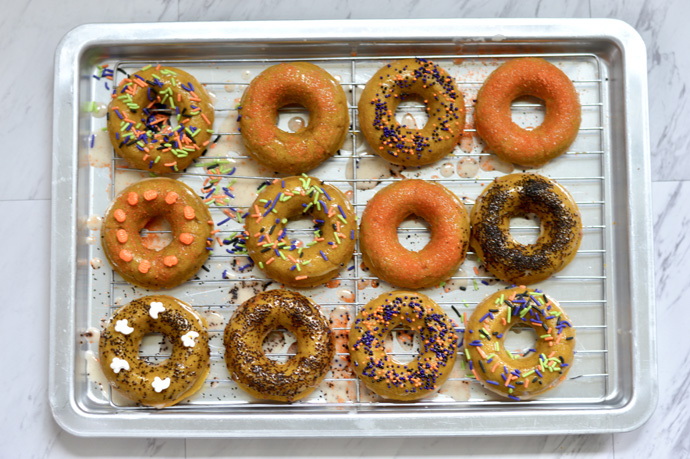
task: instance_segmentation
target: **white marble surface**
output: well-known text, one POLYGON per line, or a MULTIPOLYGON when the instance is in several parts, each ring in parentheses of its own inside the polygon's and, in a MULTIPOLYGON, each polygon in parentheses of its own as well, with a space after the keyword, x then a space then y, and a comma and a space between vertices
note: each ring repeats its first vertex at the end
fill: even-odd
POLYGON ((0 415, 0 457, 114 457, 127 456, 160 457, 271 457, 288 455, 310 457, 424 457, 480 456, 484 457, 557 456, 614 457, 688 457, 690 453, 690 403, 688 397, 690 338, 684 321, 673 317, 687 315, 680 293, 689 285, 687 273, 690 242, 685 230, 690 222, 690 133, 690 109, 686 93, 690 63, 687 47, 690 37, 687 21, 690 5, 686 0, 615 0, 607 1, 525 0, 518 2, 507 0, 476 2, 447 0, 429 1, 255 1, 171 0, 102 2, 37 0, 22 2, 4 1, 0 21, 0 52, 4 66, 0 79, 0 92, 6 108, 0 118, 3 124, 6 165, 0 172, 0 245, 3 255, 0 267, 0 285, 4 293, 2 333, 0 415), (650 421, 640 429, 627 434, 506 438, 386 440, 213 440, 81 439, 65 433, 53 422, 47 402, 47 324, 49 272, 51 121, 53 54, 60 37, 75 25, 91 22, 138 22, 142 21, 424 17, 534 17, 618 17, 632 24, 642 35, 648 48, 655 233, 660 398, 658 408, 650 421))

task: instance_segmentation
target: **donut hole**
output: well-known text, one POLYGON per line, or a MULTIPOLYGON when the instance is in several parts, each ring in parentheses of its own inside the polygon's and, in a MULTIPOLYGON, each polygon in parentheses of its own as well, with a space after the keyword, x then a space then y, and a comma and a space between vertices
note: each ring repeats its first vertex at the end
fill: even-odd
POLYGON ((173 346, 170 339, 162 333, 153 332, 145 335, 142 339, 139 345, 139 358, 149 362, 157 364, 166 360, 171 356, 173 346))
POLYGON ((542 231, 540 220, 536 214, 530 213, 522 215, 517 215, 510 218, 510 233, 514 240, 523 245, 532 245, 536 243, 542 231))
POLYGON ((518 323, 505 332, 504 339, 504 348, 512 353, 516 357, 522 357, 536 351, 536 344, 538 337, 536 331, 531 327, 522 323, 518 323))
POLYGON ((144 226, 140 232, 141 241, 143 246, 151 250, 160 251, 172 242, 172 232, 170 223, 164 217, 152 217, 144 226))
POLYGON ((179 125, 176 111, 166 104, 155 103, 149 111, 151 115, 148 120, 150 130, 156 133, 161 132, 165 132, 168 127, 172 130, 176 129, 179 125))
POLYGON ((422 129, 428 121, 427 107, 422 97, 416 94, 409 94, 401 98, 402 100, 396 108, 395 117, 396 121, 401 125, 409 129, 422 129))
POLYGON ((277 329, 269 332, 264 339, 262 345, 262 349, 265 355, 270 359, 281 363, 285 363, 297 353, 297 338, 291 331, 283 329, 277 329))
POLYGON ((282 130, 286 132, 293 133, 298 132, 304 129, 308 126, 310 115, 309 111, 303 106, 299 104, 288 104, 278 109, 276 119, 276 125, 282 130))
POLYGON ((430 240, 430 227, 427 221, 420 217, 413 214, 405 218, 398 228, 398 239, 401 245, 406 249, 410 251, 417 252, 421 250, 427 245, 430 240))
MULTIPOLYGON (((315 224, 312 217, 308 213, 290 217, 284 227, 287 239, 291 241, 298 241, 304 246, 316 237, 315 232, 320 227, 315 224)), ((272 240, 275 240, 279 237, 276 229, 271 236, 272 240)))
POLYGON ((402 325, 388 332, 384 341, 385 353, 396 362, 401 364, 405 364, 411 362, 419 355, 421 347, 421 336, 418 331, 414 331, 402 325))
POLYGON ((535 96, 525 95, 526 96, 521 96, 512 101, 511 106, 511 118, 513 122, 521 128, 530 131, 536 128, 543 123, 546 111, 545 102, 541 99, 535 96))

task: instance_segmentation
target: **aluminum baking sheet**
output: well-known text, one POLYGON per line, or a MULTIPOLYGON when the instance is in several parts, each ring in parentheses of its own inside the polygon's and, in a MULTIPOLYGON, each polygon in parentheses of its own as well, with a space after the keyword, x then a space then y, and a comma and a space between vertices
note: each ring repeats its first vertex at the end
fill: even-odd
MULTIPOLYGON (((556 433, 624 431, 640 425, 651 413, 656 401, 653 286, 652 282, 645 51, 639 35, 622 22, 606 20, 409 20, 401 21, 338 21, 124 25, 85 25, 70 32, 61 43, 56 56, 51 327, 51 404, 56 420, 72 434, 102 436, 215 436, 222 437, 466 435, 527 433, 534 429, 556 433), (554 277, 536 285, 560 301, 577 329, 576 358, 567 379, 559 387, 532 401, 509 402, 487 393, 469 374, 464 357, 459 358, 451 378, 436 396, 410 404, 382 400, 363 386, 348 367, 345 332, 362 304, 393 288, 366 272, 357 249, 353 262, 330 284, 301 292, 313 298, 331 319, 339 341, 338 354, 326 379, 310 397, 290 405, 252 399, 230 379, 223 360, 222 331, 235 308, 258 291, 279 287, 229 245, 217 245, 198 277, 166 293, 187 301, 210 321, 213 366, 203 389, 190 399, 163 411, 137 406, 110 391, 96 362, 99 330, 117 307, 151 292, 129 285, 110 269, 99 244, 99 220, 115 193, 150 174, 132 169, 114 153, 105 131, 104 111, 112 86, 126 74, 151 63, 176 66, 192 73, 213 95, 218 143, 191 167, 173 176, 206 197, 210 180, 232 189, 232 198, 210 206, 222 242, 243 228, 233 215, 253 202, 259 184, 276 176, 248 157, 237 131, 237 105, 245 86, 262 70, 277 62, 307 60, 337 76, 348 96, 352 122, 348 138, 339 153, 310 173, 345 191, 360 215, 369 197, 392 181, 412 177, 441 182, 462 198, 468 207, 491 179, 518 170, 487 152, 473 129, 472 112, 476 93, 489 73, 508 58, 538 55, 557 65, 573 80, 582 104, 582 127, 570 151, 535 171, 557 180, 572 193, 583 214, 584 238, 576 259, 554 277), (468 113, 466 134, 451 156, 430 166, 408 170, 391 165, 372 153, 359 131, 356 106, 360 91, 377 68, 394 59, 417 56, 430 58, 450 72, 464 95, 468 113), (104 64, 114 71, 114 81, 92 78, 104 64)), ((422 291, 440 303, 461 329, 463 312, 469 314, 480 300, 505 285, 484 271, 472 253, 446 285, 422 291)), ((523 99, 513 104, 513 120, 526 127, 539 125, 544 112, 537 100, 523 99)), ((424 222, 409 218, 398 230, 402 243, 411 248, 421 248, 429 238, 424 222)), ((277 330, 264 347, 278 359, 289 359, 293 337, 277 330)), ((394 333, 389 346, 399 360, 411 359, 415 353, 415 343, 404 333, 394 333)), ((141 352, 153 360, 165 359, 170 346, 154 335, 145 341, 141 352)), ((277 123, 286 130, 308 120, 308 114, 295 106, 282 110, 277 123)), ((404 102, 396 116, 422 124, 425 120, 420 102, 404 102)), ((514 220, 513 233, 527 243, 539 229, 533 219, 514 220)), ((166 240, 165 227, 154 226, 146 237, 156 244, 166 240)), ((290 225, 293 237, 309 238, 307 221, 290 225)), ((528 333, 512 336, 514 349, 530 343, 528 333)))

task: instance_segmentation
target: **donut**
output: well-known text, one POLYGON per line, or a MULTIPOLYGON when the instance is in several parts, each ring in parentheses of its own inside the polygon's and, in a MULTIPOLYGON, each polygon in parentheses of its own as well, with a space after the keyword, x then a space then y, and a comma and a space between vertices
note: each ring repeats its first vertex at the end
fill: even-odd
POLYGON ((317 305, 313 301, 297 292, 285 290, 272 290, 260 293, 243 303, 233 314, 224 331, 225 361, 232 378, 243 389, 253 396, 262 399, 289 402, 297 401, 307 396, 322 382, 330 368, 335 352, 335 342, 334 335, 328 324, 328 320, 317 305), (263 341, 269 333, 278 328, 285 328, 296 336, 298 345, 296 354, 286 362, 282 363, 269 359, 262 350, 263 341))
POLYGON ((99 357, 101 368, 113 388, 135 402, 157 408, 173 405, 189 397, 201 388, 210 368, 210 351, 206 320, 189 305, 173 297, 161 295, 141 297, 118 309, 114 314, 101 336, 99 344, 99 357), (159 363, 152 363, 139 356, 139 348, 143 337, 151 333, 162 333, 172 342, 172 352, 169 358, 159 363))
POLYGON ((556 182, 541 175, 524 173, 517 173, 497 178, 483 190, 472 209, 470 216, 472 227, 471 246, 488 271, 501 280, 514 284, 530 284, 544 280, 567 265, 575 257, 582 238, 582 224, 579 210, 569 192, 556 182), (530 213, 536 214, 541 223, 541 233, 534 244, 525 245, 518 242, 510 235, 510 221, 512 217, 523 216, 530 213))
POLYGON ((337 80, 325 70, 313 64, 305 62, 293 62, 271 66, 254 78, 244 92, 240 103, 238 120, 243 142, 250 155, 263 165, 277 172, 288 174, 298 174, 311 170, 336 153, 342 146, 349 128, 349 115, 346 95, 337 80), (282 130, 275 125, 279 109, 290 104, 297 104, 309 110, 309 120, 307 125, 292 134, 282 130))
POLYGON ((525 400, 542 393, 560 384, 565 378, 573 362, 575 339, 575 331, 568 317, 558 303, 539 290, 532 290, 522 286, 496 292, 481 302, 467 321, 464 337, 465 347, 471 370, 476 378, 486 389, 514 400, 525 400), (538 337, 535 346, 522 353, 512 352, 505 347, 505 335, 513 326, 531 327, 538 337))
POLYGON ((451 152, 460 140, 464 130, 465 108, 463 96, 458 90, 453 79, 445 70, 427 59, 416 58, 396 61, 383 67, 369 80, 361 94, 358 105, 359 125, 362 133, 373 150, 381 157, 389 162, 405 166, 419 166, 432 163, 442 158, 451 152), (428 121, 422 129, 418 129, 399 124, 394 115, 399 104, 415 95, 424 101, 428 121))
POLYGON ((449 378, 455 361, 458 337, 455 332, 452 322, 442 309, 430 298, 420 293, 404 291, 393 291, 379 296, 361 309, 351 328, 349 336, 349 351, 354 369, 361 381, 371 390, 377 394, 388 399, 404 401, 417 400, 432 394, 449 378), (392 330, 402 325, 420 334, 422 346, 419 353, 414 360, 405 364, 397 361, 386 353, 385 340, 392 330))
POLYGON ((316 286, 335 277, 341 268, 350 261, 353 255, 357 233, 356 215, 351 204, 340 190, 317 179, 306 175, 274 180, 272 184, 261 190, 245 221, 246 248, 253 261, 271 278, 285 285, 300 288, 316 286), (289 240, 286 234, 286 225, 291 218, 298 218, 305 215, 311 216, 314 224, 314 239, 305 245, 299 240, 289 240))
POLYGON ((477 132, 487 145, 490 150, 503 160, 527 167, 539 167, 565 152, 577 136, 581 120, 581 109, 577 93, 571 80, 559 69, 542 58, 521 58, 508 61, 493 71, 483 84, 477 96, 474 114, 475 123, 477 132), (542 124, 532 130, 523 129, 511 120, 511 103, 520 96, 534 96, 544 101, 546 112, 542 124))
POLYGON ((462 202, 450 191, 440 184, 414 179, 408 179, 392 183, 381 190, 367 203, 362 218, 360 228, 360 247, 364 263, 368 266, 373 274, 389 283, 403 288, 416 289, 431 287, 451 276, 463 262, 467 253, 470 235, 469 217, 462 202), (402 246, 398 238, 397 229, 409 215, 416 215, 424 219, 430 226, 430 242, 418 252, 411 251, 402 246))
POLYGON ((127 282, 149 289, 161 289, 174 287, 186 281, 196 273, 208 258, 210 251, 211 231, 214 226, 208 209, 194 191, 182 182, 167 178, 152 178, 131 185, 123 190, 111 204, 104 217, 101 230, 102 244, 106 257, 112 266, 127 282), (172 241, 160 251, 145 247, 140 236, 140 231, 145 228, 148 222, 156 218, 163 218, 169 222, 172 233, 172 241))
POLYGON ((204 87, 191 75, 177 68, 149 65, 122 80, 113 93, 107 112, 107 128, 111 142, 117 154, 126 160, 132 167, 162 174, 184 170, 196 158, 202 155, 210 142, 213 133, 214 111, 210 98, 204 87))

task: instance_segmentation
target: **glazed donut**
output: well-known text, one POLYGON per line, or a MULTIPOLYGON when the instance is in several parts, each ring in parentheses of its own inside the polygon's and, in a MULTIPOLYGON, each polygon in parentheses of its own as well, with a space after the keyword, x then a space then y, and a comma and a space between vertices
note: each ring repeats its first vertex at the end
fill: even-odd
POLYGON ((189 397, 201 388, 210 368, 210 353, 206 320, 189 305, 173 297, 156 295, 139 298, 117 310, 102 334, 99 345, 100 365, 111 386, 129 399, 144 405, 160 408, 173 405, 189 397), (139 356, 139 347, 143 337, 151 333, 161 333, 169 339, 173 347, 171 356, 163 362, 152 363, 139 356))
POLYGON ((349 128, 349 115, 346 95, 337 80, 322 68, 308 62, 294 62, 275 65, 265 70, 252 80, 242 96, 239 111, 239 125, 244 144, 249 153, 260 163, 273 170, 288 174, 298 174, 311 170, 333 155, 341 148, 349 128), (309 111, 309 120, 307 125, 294 133, 284 131, 275 126, 279 109, 290 104, 299 104, 309 111))
POLYGON ((477 96, 474 115, 477 133, 500 159, 528 167, 538 167, 565 152, 577 136, 581 120, 581 109, 577 93, 572 82, 560 69, 541 58, 521 58, 510 60, 498 68, 486 79, 477 96), (532 130, 523 129, 513 122, 511 116, 511 104, 516 98, 527 95, 537 97, 545 102, 546 112, 542 124, 532 130))
POLYGON ((458 337, 449 318, 441 308, 427 296, 416 292, 394 291, 382 295, 371 301, 361 309, 351 328, 349 336, 349 348, 352 364, 361 381, 370 389, 380 396, 390 399, 405 401, 421 399, 437 391, 450 375, 455 361, 458 337), (422 346, 419 355, 412 361, 405 364, 397 362, 394 357, 386 355, 385 341, 390 331, 399 326, 405 326, 420 333, 422 346))
POLYGON ((457 89, 453 79, 440 67, 428 60, 418 58, 396 61, 381 68, 368 82, 363 90, 358 104, 359 126, 368 143, 377 154, 387 161, 404 166, 419 166, 432 163, 449 154, 460 140, 464 130, 465 108, 463 96, 457 89), (422 129, 414 129, 399 124, 395 118, 396 109, 401 102, 414 95, 424 99, 428 121, 422 129))
POLYGON ((335 340, 327 319, 318 306, 308 298, 299 293, 286 290, 273 290, 260 293, 245 302, 235 311, 227 325, 224 332, 225 358, 226 364, 233 380, 252 396, 262 399, 291 402, 299 400, 310 394, 322 381, 329 370, 335 354, 335 340), (262 344, 267 335, 278 327, 284 327, 296 336, 298 345, 297 354, 284 363, 280 363, 268 358, 262 350, 262 344))
POLYGON ((133 167, 161 174, 184 170, 196 158, 203 154, 211 140, 214 117, 214 110, 205 88, 191 75, 177 68, 150 65, 122 80, 112 95, 112 99, 109 105, 107 126, 110 139, 115 151, 133 167), (171 112, 175 112, 176 127, 170 122, 171 112))
POLYGON ((482 301, 477 307, 467 322, 464 337, 465 346, 468 356, 470 368, 476 378, 486 389, 514 400, 525 400, 542 393, 554 387, 564 380, 573 362, 575 340, 575 332, 569 319, 561 307, 551 298, 539 290, 530 290, 522 286, 497 292, 482 301), (531 327, 538 337, 535 346, 523 354, 516 354, 505 348, 505 335, 515 325, 531 327))
POLYGON ((336 276, 341 268, 352 259, 357 233, 356 216, 352 206, 340 190, 317 179, 306 175, 277 179, 261 191, 253 205, 245 222, 247 251, 254 262, 271 278, 291 287, 313 287, 329 280, 336 276), (286 236, 286 225, 290 218, 302 216, 306 214, 312 215, 315 228, 313 241, 303 246, 300 241, 290 241, 286 236))
POLYGON ((451 192, 440 184, 414 179, 408 179, 392 183, 378 192, 367 204, 362 217, 360 231, 360 247, 363 259, 374 275, 396 286, 413 289, 431 287, 451 276, 464 261, 468 248, 470 233, 469 219, 463 203, 451 192), (403 247, 398 238, 397 229, 404 219, 410 215, 416 215, 424 219, 430 225, 430 242, 418 252, 410 251, 403 247))
POLYGON ((580 212, 572 197, 565 188, 552 180, 537 174, 515 173, 495 179, 478 197, 470 215, 472 227, 471 246, 486 268, 499 279, 514 284, 530 284, 544 280, 570 263, 577 253, 583 234, 580 212), (510 218, 535 213, 541 222, 541 232, 536 242, 530 245, 524 245, 516 241, 510 234, 510 218))
POLYGON ((111 204, 104 217, 101 232, 102 245, 106 256, 113 268, 128 282, 149 289, 172 288, 186 281, 196 273, 207 259, 210 252, 209 241, 213 224, 207 207, 190 187, 181 182, 167 178, 153 178, 136 183, 124 189, 111 204), (145 247, 140 236, 140 231, 153 219, 159 217, 169 221, 172 233, 172 242, 161 250, 156 250, 145 247))

